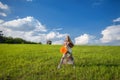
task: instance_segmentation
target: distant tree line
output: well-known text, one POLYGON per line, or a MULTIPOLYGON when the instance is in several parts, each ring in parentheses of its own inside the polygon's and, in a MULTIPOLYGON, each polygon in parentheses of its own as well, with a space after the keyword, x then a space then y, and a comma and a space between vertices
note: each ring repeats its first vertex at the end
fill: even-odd
MULTIPOLYGON (((3 36, 2 31, 0 31, 0 43, 4 43, 15 44, 38 44, 38 43, 29 41, 23 40, 25 39, 17 38, 7 37, 3 36)), ((42 43, 40 42, 39 42, 40 45, 42 43)))

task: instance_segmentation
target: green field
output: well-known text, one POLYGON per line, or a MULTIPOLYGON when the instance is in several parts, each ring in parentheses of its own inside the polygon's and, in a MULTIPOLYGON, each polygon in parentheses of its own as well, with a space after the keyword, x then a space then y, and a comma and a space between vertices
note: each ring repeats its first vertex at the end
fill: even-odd
POLYGON ((59 51, 60 47, 61 46, 55 45, 48 45, 30 44, 0 44, 0 80, 120 80, 120 46, 75 46, 73 49, 73 54, 75 61, 75 69, 70 65, 63 65, 62 68, 58 69, 57 70, 57 66, 59 62, 62 55, 59 51))

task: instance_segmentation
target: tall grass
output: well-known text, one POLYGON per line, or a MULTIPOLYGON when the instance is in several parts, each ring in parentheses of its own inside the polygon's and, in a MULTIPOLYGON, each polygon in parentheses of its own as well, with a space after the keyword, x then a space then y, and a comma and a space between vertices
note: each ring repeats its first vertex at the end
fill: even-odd
POLYGON ((55 45, 48 45, 30 44, 0 44, 0 80, 120 80, 120 46, 75 46, 73 49, 73 54, 75 61, 75 69, 70 65, 62 65, 62 68, 58 69, 57 70, 57 66, 59 63, 60 59, 62 55, 59 51, 60 47, 61 46, 55 45))

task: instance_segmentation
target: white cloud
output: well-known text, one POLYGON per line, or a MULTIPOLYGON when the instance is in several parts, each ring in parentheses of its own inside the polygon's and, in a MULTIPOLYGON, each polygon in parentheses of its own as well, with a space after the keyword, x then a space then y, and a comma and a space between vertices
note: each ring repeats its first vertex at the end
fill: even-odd
POLYGON ((120 17, 118 18, 113 20, 113 22, 120 22, 120 17))
POLYGON ((39 34, 42 32, 46 32, 47 30, 45 26, 41 24, 38 20, 33 17, 28 16, 28 17, 20 19, 13 20, 5 22, 4 20, 4 23, 1 19, 2 23, 0 25, 0 30, 2 30, 5 36, 9 36, 22 38, 29 41, 40 42, 42 39, 45 40, 45 35, 43 34, 39 34), (36 35, 37 34, 39 35, 36 35))
POLYGON ((54 31, 56 32, 52 31, 48 32, 45 26, 43 25, 36 19, 33 17, 29 16, 24 18, 12 20, 10 21, 6 21, 0 20, 0 30, 2 30, 4 35, 7 36, 11 36, 15 38, 18 37, 24 39, 28 41, 39 42, 46 43, 46 40, 52 40, 53 44, 62 44, 62 43, 64 39, 67 34, 62 34, 58 32, 54 31))
POLYGON ((41 34, 43 35, 40 35, 41 32, 46 32, 47 31, 45 26, 41 24, 38 20, 33 17, 28 16, 28 17, 20 19, 13 20, 5 22, 2 22, 0 25, 0 30, 2 30, 3 31, 5 36, 9 36, 22 38, 29 41, 39 42, 41 40, 41 36, 42 38, 46 35, 41 34), (38 33, 38 35, 33 35, 37 33, 38 33))
MULTIPOLYGON (((114 25, 108 26, 103 30, 101 31, 102 37, 98 39, 96 39, 96 37, 92 35, 86 34, 81 35, 75 38, 75 44, 77 45, 81 45, 82 43, 82 45, 86 44, 90 44, 105 45, 120 45, 120 23, 114 25)), ((120 17, 119 17, 115 19, 114 18, 113 22, 120 22, 120 17)))
POLYGON ((6 17, 7 16, 6 13, 4 13, 0 12, 0 16, 6 17))
POLYGON ((2 4, 4 3, 0 2, 0 16, 6 17, 7 15, 8 10, 9 12, 9 6, 6 4, 2 4))
POLYGON ((62 34, 58 32, 51 31, 51 33, 50 31, 47 35, 46 33, 46 39, 48 40, 52 40, 53 42, 53 44, 63 44, 65 36, 69 34, 62 34))
POLYGON ((107 28, 103 30, 101 34, 104 36, 100 39, 102 43, 106 43, 119 42, 120 44, 120 25, 111 25, 113 26, 108 26, 107 28))
POLYGON ((62 28, 56 28, 58 29, 54 29, 52 30, 58 31, 64 29, 62 28))
POLYGON ((55 32, 52 32, 48 33, 46 37, 47 37, 48 41, 50 39, 54 39, 56 37, 56 33, 55 32))
POLYGON ((4 22, 5 21, 0 19, 0 24, 4 22))
POLYGON ((45 26, 44 26, 36 19, 30 16, 28 16, 28 17, 20 19, 12 20, 13 21, 8 21, 2 24, 2 26, 3 26, 12 30, 19 31, 29 31, 33 30, 37 31, 41 31, 45 32, 46 30, 45 26))
POLYGON ((85 34, 81 35, 75 38, 75 44, 77 45, 81 45, 88 44, 92 41, 91 40, 95 38, 94 36, 88 34, 85 34))
POLYGON ((6 10, 10 9, 9 8, 7 4, 2 4, 4 3, 0 2, 0 9, 6 10))
POLYGON ((63 38, 68 34, 60 34, 59 32, 55 32, 51 31, 51 32, 47 34, 46 39, 51 40, 55 38, 60 39, 58 38, 63 38))
POLYGON ((53 44, 57 44, 60 45, 64 43, 64 40, 56 40, 58 41, 54 41, 53 44))

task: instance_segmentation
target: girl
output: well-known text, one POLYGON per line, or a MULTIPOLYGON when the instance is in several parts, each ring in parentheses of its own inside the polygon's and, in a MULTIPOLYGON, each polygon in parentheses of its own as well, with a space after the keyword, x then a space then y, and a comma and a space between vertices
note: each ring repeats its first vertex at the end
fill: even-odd
POLYGON ((73 66, 73 68, 75 68, 74 64, 74 60, 72 54, 72 49, 71 49, 74 45, 69 36, 66 36, 66 38, 64 42, 64 45, 63 46, 68 50, 64 53, 63 54, 63 55, 58 66, 58 70, 61 66, 61 64, 72 64, 73 66))

